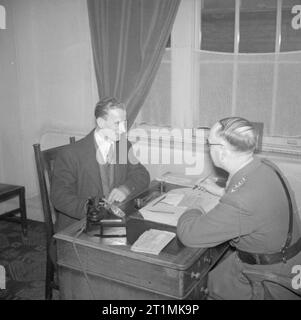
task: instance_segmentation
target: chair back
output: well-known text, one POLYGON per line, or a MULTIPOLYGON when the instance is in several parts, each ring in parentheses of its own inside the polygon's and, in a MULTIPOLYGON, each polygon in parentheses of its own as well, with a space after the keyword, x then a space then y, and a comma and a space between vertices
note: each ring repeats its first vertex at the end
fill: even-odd
MULTIPOLYGON (((53 215, 55 214, 55 210, 52 205, 50 201, 50 188, 52 176, 53 174, 54 162, 59 151, 60 151, 68 145, 65 145, 48 149, 42 151, 39 144, 34 144, 33 147, 34 149, 35 159, 38 176, 40 192, 42 203, 43 212, 46 230, 47 249, 49 247, 51 239, 54 233, 53 215)), ((75 137, 70 137, 70 144, 75 143, 75 137)))

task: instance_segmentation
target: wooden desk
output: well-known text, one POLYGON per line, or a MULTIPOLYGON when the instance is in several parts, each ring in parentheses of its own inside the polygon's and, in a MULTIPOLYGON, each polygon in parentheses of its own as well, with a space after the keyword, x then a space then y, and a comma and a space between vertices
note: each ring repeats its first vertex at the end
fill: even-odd
POLYGON ((176 238, 167 245, 159 255, 137 253, 130 250, 131 245, 143 231, 152 228, 164 229, 175 232, 175 227, 168 226, 144 220, 136 211, 127 218, 127 238, 124 245, 110 245, 111 239, 104 239, 97 237, 91 237, 83 232, 77 239, 76 235, 85 221, 83 220, 72 225, 54 236, 57 241, 60 294, 61 299, 93 299, 93 294, 96 299, 104 300, 109 299, 113 300, 126 299, 130 300, 147 299, 201 299, 205 296, 204 291, 206 287, 208 272, 229 248, 229 244, 223 244, 214 248, 206 249, 189 248, 182 245, 176 238), (84 274, 82 267, 86 270, 91 289, 84 274))
POLYGON ((75 235, 83 222, 79 222, 56 234, 58 253, 58 262, 60 293, 61 299, 93 299, 89 286, 83 272, 82 267, 86 270, 95 298, 100 300, 111 299, 127 299, 131 300, 144 299, 202 299, 207 279, 207 274, 212 267, 228 249, 228 245, 224 244, 214 248, 206 249, 199 249, 189 248, 179 245, 177 240, 173 240, 158 256, 136 253, 130 250, 130 245, 112 246, 104 243, 103 239, 96 239, 83 234, 76 240, 75 235), (74 243, 78 252, 82 265, 79 261, 74 248, 74 243))

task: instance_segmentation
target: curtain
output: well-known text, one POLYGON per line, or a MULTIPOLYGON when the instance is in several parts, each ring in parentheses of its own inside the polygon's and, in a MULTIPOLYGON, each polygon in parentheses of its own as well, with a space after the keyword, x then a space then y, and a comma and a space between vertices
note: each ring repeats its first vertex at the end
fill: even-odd
POLYGON ((164 53, 166 44, 169 37, 176 14, 181 0, 87 0, 92 45, 94 61, 99 97, 112 96, 124 102, 126 106, 129 126, 133 123, 150 89, 164 53))

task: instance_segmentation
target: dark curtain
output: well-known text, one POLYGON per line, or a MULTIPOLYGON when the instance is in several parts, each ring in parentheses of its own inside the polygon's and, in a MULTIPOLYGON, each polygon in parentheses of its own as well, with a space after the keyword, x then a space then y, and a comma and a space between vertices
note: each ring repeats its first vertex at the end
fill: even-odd
POLYGON ((117 98, 126 104, 129 126, 133 123, 150 89, 164 53, 166 44, 176 15, 180 0, 87 0, 94 62, 98 88, 99 97, 111 96, 117 98))

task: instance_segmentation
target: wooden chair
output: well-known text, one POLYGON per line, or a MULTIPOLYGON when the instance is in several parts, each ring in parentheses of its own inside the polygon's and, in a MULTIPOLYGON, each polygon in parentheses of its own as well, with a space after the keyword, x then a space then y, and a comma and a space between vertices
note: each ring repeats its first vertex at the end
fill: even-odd
POLYGON ((292 279, 289 277, 285 277, 285 276, 266 271, 262 271, 246 269, 242 272, 245 275, 252 287, 252 300, 275 300, 276 298, 269 289, 269 284, 280 286, 296 296, 297 299, 301 299, 301 289, 294 289, 292 286, 292 279))
POLYGON ((15 209, 11 210, 0 215, 0 220, 4 220, 9 221, 21 223, 23 235, 26 237, 27 235, 27 217, 26 210, 25 191, 25 187, 16 185, 6 184, 0 183, 0 203, 15 197, 19 197, 19 207, 15 209), (17 214, 20 214, 20 217, 16 217, 17 214))
MULTIPOLYGON (((55 210, 51 204, 50 199, 50 186, 52 174, 53 172, 54 162, 59 151, 63 149, 66 145, 61 146, 41 151, 40 144, 35 144, 33 145, 38 176, 40 192, 42 203, 46 233, 46 271, 45 294, 45 300, 52 300, 52 289, 58 290, 58 285, 54 279, 55 270, 55 266, 51 258, 50 252, 50 248, 54 232, 53 215, 55 215, 55 210)), ((75 137, 70 137, 70 143, 75 143, 75 137)))

